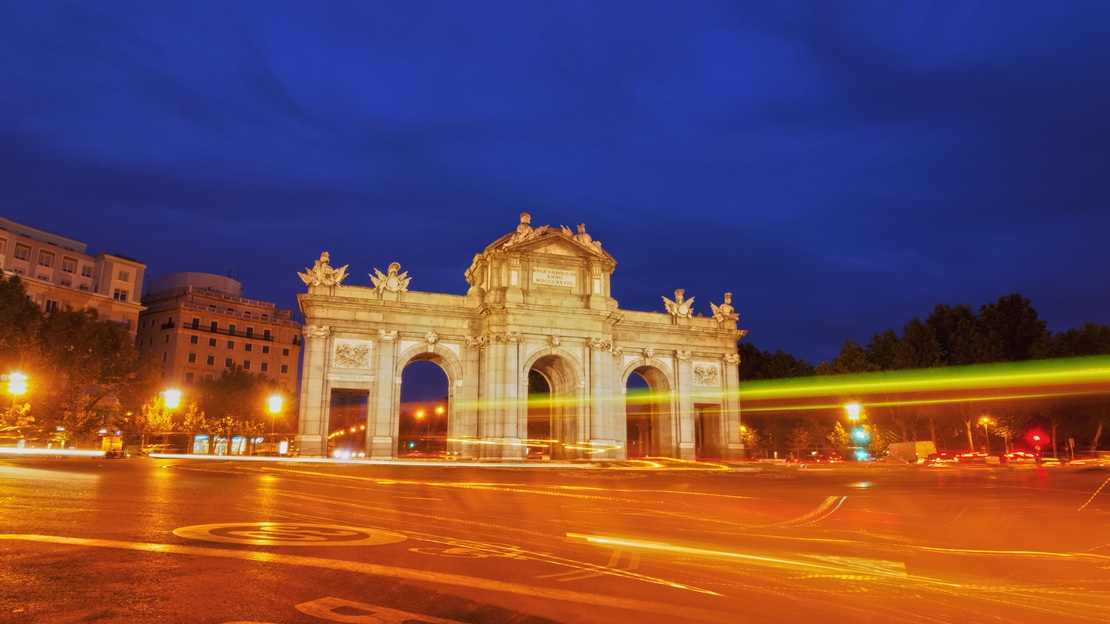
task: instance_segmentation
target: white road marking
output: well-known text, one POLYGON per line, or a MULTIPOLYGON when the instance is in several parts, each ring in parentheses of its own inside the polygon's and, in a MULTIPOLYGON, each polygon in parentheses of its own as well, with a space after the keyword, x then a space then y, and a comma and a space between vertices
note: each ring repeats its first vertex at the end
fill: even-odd
POLYGON ((261 522, 243 522, 199 525, 178 528, 172 532, 179 537, 216 542, 271 546, 360 546, 389 544, 404 541, 408 538, 401 534, 375 529, 328 524, 261 522))
POLYGON ((359 624, 402 624, 415 621, 424 624, 464 624, 457 621, 403 611, 332 597, 328 597, 300 604, 294 607, 299 611, 310 616, 331 621, 359 624), (340 608, 356 609, 367 612, 364 614, 339 614, 334 611, 340 608))
POLYGON ((296 566, 310 567, 441 584, 598 606, 660 614, 727 624, 735 624, 740 620, 736 614, 700 608, 672 604, 532 586, 456 574, 412 569, 361 562, 243 550, 233 550, 205 547, 30 534, 0 534, 0 540, 12 540, 80 546, 234 559, 259 563, 274 563, 296 566))

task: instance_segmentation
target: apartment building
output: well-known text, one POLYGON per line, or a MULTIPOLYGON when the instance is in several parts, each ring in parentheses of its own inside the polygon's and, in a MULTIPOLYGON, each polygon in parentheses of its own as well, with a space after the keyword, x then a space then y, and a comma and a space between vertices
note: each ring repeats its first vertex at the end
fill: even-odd
POLYGON ((101 319, 114 322, 135 336, 142 307, 139 296, 146 266, 138 260, 114 253, 104 252, 94 256, 87 253, 87 245, 78 241, 52 234, 0 217, 0 266, 5 276, 18 274, 25 285, 29 297, 46 312, 60 308, 88 309, 96 311, 101 319))
POLYGON ((291 311, 278 308, 272 303, 243 298, 242 283, 228 277, 203 273, 185 272, 152 279, 142 300, 146 308, 140 316, 137 343, 142 352, 154 352, 163 369, 163 377, 168 384, 189 384, 202 379, 217 379, 224 370, 238 364, 251 373, 260 373, 278 380, 284 388, 295 389, 299 377, 298 362, 303 341, 300 324, 293 321, 291 311))

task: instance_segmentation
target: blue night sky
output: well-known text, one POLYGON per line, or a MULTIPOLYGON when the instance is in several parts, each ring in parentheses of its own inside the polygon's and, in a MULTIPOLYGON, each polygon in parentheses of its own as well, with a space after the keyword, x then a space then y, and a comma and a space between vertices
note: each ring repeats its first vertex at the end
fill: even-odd
POLYGON ((7 2, 0 5, 0 216, 142 259, 154 276, 185 270, 240 274, 248 295, 292 308, 303 285, 295 275, 325 250, 354 274, 346 283, 370 285, 367 273, 399 260, 416 290, 465 293, 463 274, 474 254, 516 225, 521 210, 533 214, 533 225, 585 224, 619 262, 612 289, 623 308, 662 311, 662 296, 684 287, 701 313, 731 290, 750 340, 762 349, 783 349, 816 362, 833 357, 846 337, 863 340, 943 302, 981 304, 1016 291, 1029 297, 1055 332, 1089 321, 1110 322, 1110 35, 1110 4, 1099 2, 810 2, 513 2, 95 3, 7 2))

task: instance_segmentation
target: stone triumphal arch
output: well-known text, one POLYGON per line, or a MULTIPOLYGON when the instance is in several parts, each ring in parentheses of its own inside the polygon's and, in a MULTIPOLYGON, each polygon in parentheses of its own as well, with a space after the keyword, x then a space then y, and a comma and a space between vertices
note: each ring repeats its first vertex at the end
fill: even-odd
POLYGON ((693 301, 678 290, 673 301, 664 297, 666 314, 621 310, 610 294, 610 278, 617 262, 579 225, 577 233, 566 227, 531 227, 529 215, 522 213, 520 225, 476 255, 464 275, 470 287, 465 296, 409 291, 410 277, 394 262, 384 274, 375 268, 371 287, 343 285, 347 267, 334 268, 327 253, 301 275, 308 292, 297 297, 306 320, 300 404, 300 449, 304 456, 326 455, 331 393, 356 392, 367 395, 366 456, 374 458, 397 457, 401 371, 414 360, 430 360, 440 365, 448 377, 448 451, 454 457, 499 460, 524 459, 527 446, 529 372, 541 374, 549 387, 551 457, 571 459, 624 459, 628 448, 625 394, 629 377, 637 373, 648 383, 652 403, 650 432, 633 442, 659 456, 733 458, 742 456, 736 342, 742 335, 728 292, 709 318, 693 314, 693 301))

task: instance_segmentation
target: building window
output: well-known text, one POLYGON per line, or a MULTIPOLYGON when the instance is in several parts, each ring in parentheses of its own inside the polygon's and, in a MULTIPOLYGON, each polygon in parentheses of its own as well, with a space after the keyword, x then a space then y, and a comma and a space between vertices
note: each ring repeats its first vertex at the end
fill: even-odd
POLYGON ((215 347, 217 342, 215 338, 210 338, 209 341, 208 345, 211 347, 215 347))
POLYGON ((190 344, 198 344, 199 342, 199 337, 195 335, 191 336, 190 337, 190 344))
MULTIPOLYGON (((243 313, 244 318, 249 319, 251 318, 251 312, 248 310, 243 313)), ((250 331, 249 328, 248 331, 250 331)))
POLYGON ((282 374, 286 374, 288 371, 288 365, 283 365, 285 364, 281 365, 281 372, 282 374))
POLYGON ((71 280, 64 279, 60 282, 63 287, 72 287, 72 283, 71 280))
POLYGON ((5 239, 0 239, 0 255, 4 255, 6 252, 6 248, 7 240, 5 239))
POLYGON ((189 353, 188 356, 188 362, 191 363, 196 363, 196 353, 189 353))
POLYGON ((185 375, 185 379, 186 383, 193 383, 194 381, 194 373, 192 372, 186 372, 185 375))
POLYGON ((232 358, 226 358, 225 361, 225 367, 230 368, 233 366, 233 362, 232 358))
POLYGON ((209 355, 206 360, 206 364, 210 366, 214 364, 215 360, 215 356, 209 355))
POLYGON ((200 323, 200 319, 196 317, 192 317, 192 328, 195 329, 199 329, 200 323))
POLYGON ((261 372, 267 372, 268 370, 268 363, 264 362, 262 362, 260 366, 261 372))
POLYGON ((55 257, 53 253, 46 252, 44 251, 40 251, 38 262, 39 265, 49 268, 54 266, 55 257))
POLYGON ((77 262, 76 260, 71 258, 65 257, 63 260, 61 268, 63 272, 73 274, 76 272, 77 262))
POLYGON ((121 271, 118 274, 118 279, 121 281, 128 282, 129 280, 129 272, 121 271))
POLYGON ((246 343, 244 346, 244 350, 248 352, 251 352, 254 346, 250 343, 246 343))
POLYGON ((251 362, 248 360, 244 360, 243 366, 244 370, 250 370, 251 362))
POLYGON ((41 274, 37 275, 37 278, 43 281, 48 281, 50 280, 50 276, 46 274, 41 274))
POLYGON ((261 319, 265 322, 268 318, 268 314, 264 313, 261 315, 261 319))
POLYGON ((236 325, 234 324, 230 324, 228 330, 228 336, 232 336, 236 335, 236 325))
POLYGON ((227 349, 234 349, 234 341, 227 341, 227 346, 226 344, 227 349))
POLYGON ((263 345, 261 349, 263 354, 269 354, 270 350, 270 349, 269 345, 263 345))
POLYGON ((81 276, 83 277, 92 278, 92 266, 82 266, 81 271, 81 276))
POLYGON ((113 298, 118 301, 125 302, 127 301, 128 291, 120 289, 115 289, 114 291, 113 298))
POLYGON ((164 343, 168 344, 169 340, 169 334, 166 334, 164 337, 164 343))
POLYGON ((291 351, 287 348, 283 348, 282 353, 283 356, 289 356, 290 352, 291 351))
POLYGON ((25 261, 29 260, 30 251, 30 247, 25 245, 17 244, 14 251, 14 258, 25 261))
POLYGON ((162 355, 162 362, 164 363, 167 361, 168 353, 163 352, 162 355))
POLYGON ((58 309, 58 302, 51 300, 46 300, 45 305, 45 311, 50 312, 58 309))
POLYGON ((267 328, 264 332, 263 339, 266 340, 270 340, 271 338, 271 331, 267 328))
POLYGON ((246 337, 249 338, 253 338, 253 334, 254 332, 253 327, 248 327, 246 330, 246 337))
POLYGON ((218 333, 218 321, 212 321, 210 324, 210 331, 214 333, 218 333))

